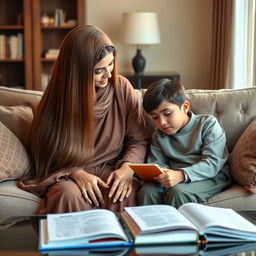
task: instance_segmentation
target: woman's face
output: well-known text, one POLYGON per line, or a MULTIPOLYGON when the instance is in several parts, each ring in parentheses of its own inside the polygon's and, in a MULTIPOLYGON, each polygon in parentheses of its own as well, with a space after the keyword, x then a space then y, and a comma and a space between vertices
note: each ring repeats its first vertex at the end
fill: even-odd
POLYGON ((105 57, 98 62, 95 66, 94 69, 94 78, 93 76, 94 81, 94 85, 97 87, 102 87, 100 88, 107 86, 110 78, 111 78, 112 74, 111 74, 113 70, 114 66, 114 56, 112 52, 108 52, 105 57))

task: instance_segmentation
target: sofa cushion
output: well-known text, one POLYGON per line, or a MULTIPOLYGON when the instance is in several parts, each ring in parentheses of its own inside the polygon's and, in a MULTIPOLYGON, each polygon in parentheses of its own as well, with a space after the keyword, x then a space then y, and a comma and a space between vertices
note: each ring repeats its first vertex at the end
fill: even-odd
POLYGON ((256 120, 253 120, 245 130, 241 136, 238 140, 230 156, 230 160, 231 168, 230 172, 234 180, 244 187, 246 189, 252 192, 256 193, 256 148, 255 144, 256 140, 256 120))
POLYGON ((21 105, 19 106, 0 106, 0 121, 12 131, 26 147, 28 147, 29 141, 29 132, 30 128, 33 118, 33 112, 31 107, 29 106, 21 105))
POLYGON ((6 180, 12 179, 16 179, 20 178, 29 171, 30 165, 29 158, 25 148, 16 136, 0 121, 0 182, 6 180))
POLYGON ((23 190, 17 187, 16 182, 17 181, 11 180, 9 181, 4 181, 0 183, 0 217, 5 216, 31 216, 35 214, 37 209, 38 209, 41 198, 29 192, 23 190))
POLYGON ((210 198, 208 201, 204 202, 204 204, 212 206, 219 207, 230 208, 234 210, 255 210, 256 194, 252 193, 251 193, 238 184, 234 183, 230 188, 210 198))

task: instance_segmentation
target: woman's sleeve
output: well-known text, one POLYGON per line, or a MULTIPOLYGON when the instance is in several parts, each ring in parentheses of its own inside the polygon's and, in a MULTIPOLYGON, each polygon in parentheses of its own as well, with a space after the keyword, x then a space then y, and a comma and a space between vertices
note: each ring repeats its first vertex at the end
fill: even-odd
POLYGON ((43 196, 46 192, 49 187, 55 183, 61 182, 61 181, 65 180, 69 180, 69 176, 73 171, 84 169, 81 167, 75 167, 71 168, 64 168, 55 172, 48 177, 39 182, 29 180, 23 181, 22 180, 17 182, 17 186, 22 189, 28 191, 37 195, 38 196, 43 196))

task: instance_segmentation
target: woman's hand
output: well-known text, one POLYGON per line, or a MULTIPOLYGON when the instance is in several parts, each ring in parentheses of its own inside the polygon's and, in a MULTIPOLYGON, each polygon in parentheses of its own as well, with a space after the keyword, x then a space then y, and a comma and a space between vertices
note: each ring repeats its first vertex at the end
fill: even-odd
POLYGON ((99 207, 100 202, 102 206, 104 202, 102 194, 99 188, 99 186, 106 188, 110 187, 105 183, 105 182, 98 177, 94 175, 88 173, 83 170, 78 170, 73 172, 69 175, 69 176, 77 185, 80 189, 82 193, 84 198, 90 205, 95 205, 93 206, 99 207))
POLYGON ((153 178, 153 179, 157 181, 167 188, 170 187, 172 187, 179 183, 183 182, 185 180, 185 176, 183 171, 182 170, 178 170, 164 169, 164 173, 157 176, 153 178))
POLYGON ((111 188, 109 194, 109 198, 113 198, 113 202, 115 203, 118 199, 121 203, 122 202, 124 198, 128 198, 132 191, 133 180, 133 176, 134 172, 132 170, 129 166, 129 162, 128 164, 127 162, 122 164, 122 166, 118 169, 112 172, 108 178, 106 183, 108 186, 112 182, 111 188))

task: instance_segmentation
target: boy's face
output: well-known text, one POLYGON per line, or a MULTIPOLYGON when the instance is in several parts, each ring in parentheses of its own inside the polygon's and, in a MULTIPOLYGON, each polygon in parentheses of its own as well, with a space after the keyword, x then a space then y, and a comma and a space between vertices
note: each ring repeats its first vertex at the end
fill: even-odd
POLYGON ((156 127, 165 133, 169 135, 175 134, 177 132, 186 125, 189 120, 188 112, 189 108, 189 103, 190 102, 186 101, 182 104, 181 108, 175 104, 171 103, 167 101, 163 101, 158 107, 158 108, 150 112, 150 114, 156 127))

